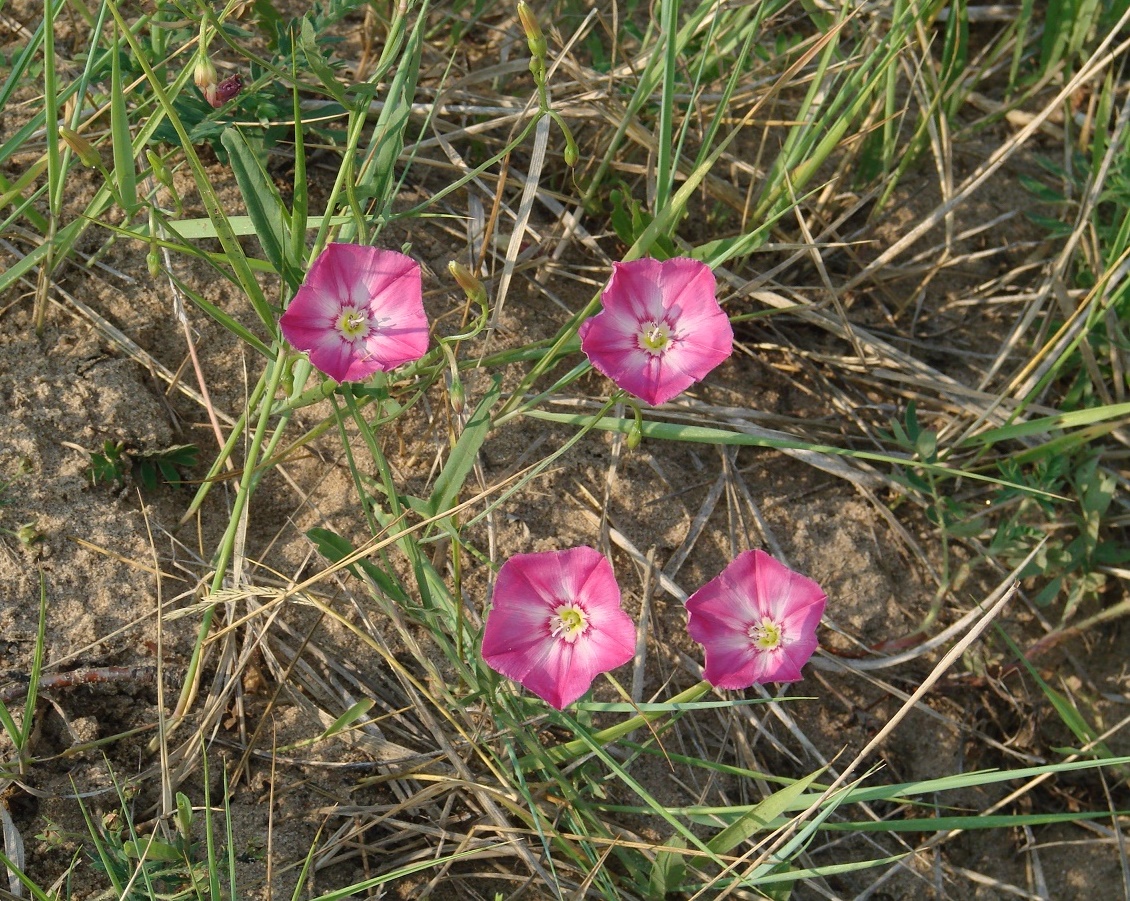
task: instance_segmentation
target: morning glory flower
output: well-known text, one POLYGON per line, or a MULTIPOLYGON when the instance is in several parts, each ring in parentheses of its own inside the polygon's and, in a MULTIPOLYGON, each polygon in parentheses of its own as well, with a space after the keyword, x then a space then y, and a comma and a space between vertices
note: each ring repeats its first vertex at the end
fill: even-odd
POLYGON ((756 683, 796 681, 802 679, 801 668, 817 648, 816 631, 825 606, 826 595, 817 583, 790 569, 761 550, 742 552, 714 579, 695 592, 685 603, 689 614, 688 631, 691 637, 705 647, 705 678, 714 686, 727 689, 741 689, 756 683))
POLYGON ((421 268, 417 262, 398 252, 360 245, 329 243, 310 268, 305 279, 279 321, 282 333, 295 348, 307 352, 314 367, 339 382, 362 381, 378 371, 390 371, 400 365, 421 358, 428 348, 428 323, 423 309, 421 268))
POLYGON ((597 675, 620 666, 634 657, 635 625, 620 605, 620 592, 609 560, 592 548, 583 546, 561 551, 514 555, 499 570, 483 634, 482 655, 488 665, 504 676, 519 683, 560 711, 585 693, 597 675))
POLYGON ((731 354, 733 337, 731 325, 715 296, 716 281, 709 266, 689 258, 675 258, 663 261, 648 258, 613 264, 613 275, 602 297, 603 311, 583 322, 579 330, 583 350, 594 367, 626 391, 652 405, 665 403, 705 376, 731 354))

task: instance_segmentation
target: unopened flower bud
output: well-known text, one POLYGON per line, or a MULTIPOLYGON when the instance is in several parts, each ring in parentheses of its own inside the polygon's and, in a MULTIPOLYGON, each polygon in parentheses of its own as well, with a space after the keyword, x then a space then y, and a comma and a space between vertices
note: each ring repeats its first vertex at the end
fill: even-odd
POLYGON ((484 305, 487 301, 486 290, 481 281, 465 266, 455 261, 450 261, 448 265, 449 271, 470 300, 480 305, 484 305))
POLYGON ((559 114, 554 111, 550 111, 550 115, 554 122, 559 126, 562 131, 566 144, 563 156, 566 163, 571 168, 575 166, 579 158, 579 152, 578 147, 569 127, 563 118, 559 114))
POLYGON ((211 105, 215 106, 216 90, 218 79, 216 68, 209 58, 205 55, 200 55, 197 60, 194 72, 195 83, 202 93, 204 97, 211 105))
POLYGON ((452 410, 457 414, 462 413, 465 407, 465 391, 462 381, 456 376, 451 379, 449 390, 449 400, 452 410))
POLYGON ((65 126, 59 127, 59 133, 63 140, 76 154, 84 165, 91 168, 100 167, 102 163, 101 157, 97 149, 85 138, 73 130, 65 126))
POLYGON ((532 56, 538 59, 544 59, 547 52, 547 42, 538 22, 529 6, 524 0, 520 0, 517 6, 518 15, 527 38, 528 45, 532 56))
POLYGON ((146 147, 145 153, 152 170, 154 178, 163 186, 169 190, 173 190, 173 181, 171 173, 160 156, 146 147))

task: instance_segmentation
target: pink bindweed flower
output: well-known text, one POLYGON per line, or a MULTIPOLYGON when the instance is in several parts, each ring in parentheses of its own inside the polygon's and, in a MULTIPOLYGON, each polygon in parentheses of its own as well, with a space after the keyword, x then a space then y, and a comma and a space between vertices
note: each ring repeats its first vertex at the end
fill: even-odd
POLYGON ((603 311, 583 322, 579 330, 582 346, 592 365, 623 389, 652 405, 665 403, 708 374, 732 353, 733 332, 728 318, 715 297, 715 278, 709 266, 689 258, 675 258, 664 261, 645 259, 613 264, 612 278, 602 295, 603 311))
POLYGON ((390 371, 401 364, 421 358, 428 348, 428 325, 422 302, 422 278, 419 264, 401 253, 361 245, 330 243, 312 264, 303 283, 282 316, 279 324, 284 336, 295 348, 308 352, 312 365, 338 382, 362 381, 377 371, 390 371))
POLYGON ((714 687, 740 689, 756 683, 796 681, 802 679, 801 668, 817 648, 816 631, 825 606, 826 595, 817 583, 795 572, 761 550, 740 553, 724 571, 693 594, 685 603, 689 614, 688 631, 691 637, 705 647, 705 677, 714 687))
POLYGON ((584 695, 597 675, 620 666, 633 657, 635 644, 635 625, 620 605, 620 592, 609 560, 592 548, 583 546, 561 551, 514 555, 499 570, 483 635, 482 654, 487 664, 504 676, 519 683, 559 710, 584 695))

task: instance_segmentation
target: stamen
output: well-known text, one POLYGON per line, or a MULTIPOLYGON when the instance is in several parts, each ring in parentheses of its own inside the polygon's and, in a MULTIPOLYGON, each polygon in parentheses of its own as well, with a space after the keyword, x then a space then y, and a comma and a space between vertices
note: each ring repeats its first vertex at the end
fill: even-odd
POLYGON ((760 624, 751 625, 747 633, 751 641, 759 650, 768 651, 774 650, 781 645, 783 638, 783 631, 780 626, 768 617, 764 617, 760 624))
POLYGON ((659 355, 666 349, 671 339, 669 328, 665 322, 652 321, 642 324, 638 337, 638 347, 654 355, 659 355))
POLYGON ((587 615, 581 607, 573 603, 567 603, 555 608, 550 620, 550 630, 553 637, 558 638, 573 644, 588 629, 588 622, 587 615))
POLYGON ((352 341, 366 336, 370 330, 370 323, 369 318, 365 311, 350 307, 346 307, 342 311, 338 321, 337 326, 343 337, 352 341))

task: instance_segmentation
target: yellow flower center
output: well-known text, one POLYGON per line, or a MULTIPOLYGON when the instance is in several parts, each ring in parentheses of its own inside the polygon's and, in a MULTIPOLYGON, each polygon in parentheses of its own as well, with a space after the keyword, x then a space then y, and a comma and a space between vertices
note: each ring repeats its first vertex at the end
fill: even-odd
POLYGON ((337 324, 337 328, 346 339, 353 340, 363 337, 370 331, 370 324, 368 316, 364 311, 350 307, 346 307, 342 311, 337 324))
POLYGON ((654 355, 659 355, 665 350, 671 340, 670 331, 667 325, 662 322, 651 321, 643 324, 638 336, 638 347, 654 355))
POLYGON ((750 626, 747 634, 751 641, 760 651, 773 651, 782 644, 783 635, 781 627, 768 617, 764 617, 760 624, 755 624, 750 626))
POLYGON ((587 615, 583 609, 574 603, 565 603, 555 609, 550 619, 550 629, 553 637, 562 639, 567 642, 573 643, 588 629, 588 620, 587 615))

